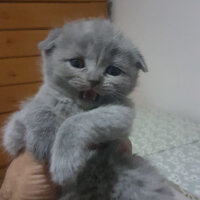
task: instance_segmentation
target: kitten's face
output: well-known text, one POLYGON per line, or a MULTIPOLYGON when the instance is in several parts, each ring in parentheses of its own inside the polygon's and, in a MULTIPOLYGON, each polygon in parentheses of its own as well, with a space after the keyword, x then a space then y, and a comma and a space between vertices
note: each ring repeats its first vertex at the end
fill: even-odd
POLYGON ((138 69, 137 64, 140 68, 144 63, 138 51, 130 44, 128 40, 123 37, 109 21, 105 20, 92 20, 88 21, 80 21, 66 25, 64 28, 57 30, 56 35, 50 35, 40 46, 44 45, 45 42, 49 44, 49 39, 54 42, 43 52, 45 77, 52 84, 56 87, 62 89, 62 91, 69 90, 71 93, 84 102, 91 103, 95 103, 102 100, 104 98, 110 97, 115 98, 122 98, 131 92, 135 85, 138 73, 138 69))

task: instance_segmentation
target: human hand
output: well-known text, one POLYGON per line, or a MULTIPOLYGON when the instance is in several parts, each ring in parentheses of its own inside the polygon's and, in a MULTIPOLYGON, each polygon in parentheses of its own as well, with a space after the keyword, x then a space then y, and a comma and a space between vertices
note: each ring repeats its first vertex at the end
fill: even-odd
POLYGON ((22 152, 17 158, 13 160, 7 170, 5 178, 1 188, 0 195, 0 200, 36 200, 54 200, 58 198, 58 193, 56 186, 52 182, 49 174, 47 165, 44 163, 40 163, 36 161, 31 153, 27 152, 22 152))
MULTIPOLYGON (((13 160, 8 169, 3 183, 0 192, 0 200, 55 200, 59 198, 59 188, 52 183, 48 169, 47 165, 44 163, 40 163, 36 161, 31 153, 26 152, 22 152, 17 158, 13 160)), ((131 155, 132 150, 131 143, 128 139, 122 139, 118 148, 119 152, 131 155)), ((89 150, 94 150, 102 146, 98 144, 94 144, 89 146, 89 150)))

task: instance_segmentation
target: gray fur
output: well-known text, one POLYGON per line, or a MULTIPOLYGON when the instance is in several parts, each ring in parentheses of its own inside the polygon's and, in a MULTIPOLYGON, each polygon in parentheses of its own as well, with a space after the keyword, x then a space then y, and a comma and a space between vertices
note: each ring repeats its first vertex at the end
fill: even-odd
POLYGON ((129 101, 126 96, 133 90, 136 84, 139 68, 147 72, 147 67, 140 53, 134 45, 126 38, 121 33, 110 21, 101 19, 92 19, 88 20, 81 20, 70 23, 61 28, 53 30, 45 40, 38 45, 42 52, 44 83, 35 97, 22 106, 22 109, 13 115, 4 130, 4 137, 3 142, 6 149, 11 155, 16 156, 21 149, 25 148, 29 151, 39 160, 49 161, 52 179, 63 187, 63 199, 124 199, 145 200, 150 199, 159 200, 172 200, 173 198, 171 194, 165 186, 161 177, 146 161, 138 162, 136 157, 129 158, 123 155, 118 155, 117 150, 118 140, 129 135, 134 115, 134 111, 129 101), (80 97, 81 92, 90 90, 91 88, 100 95, 98 101, 88 101, 80 97), (107 66, 116 66, 124 72, 118 76, 113 76, 105 73, 107 66), (85 67, 80 69, 72 66, 68 60, 74 58, 80 58, 84 59, 85 67), (92 143, 105 143, 107 147, 92 152, 88 150, 88 145, 92 143))

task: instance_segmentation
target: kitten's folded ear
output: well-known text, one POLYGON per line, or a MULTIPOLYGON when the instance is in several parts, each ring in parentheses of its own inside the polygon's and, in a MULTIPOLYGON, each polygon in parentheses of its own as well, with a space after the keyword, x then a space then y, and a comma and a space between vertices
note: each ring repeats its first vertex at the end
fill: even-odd
POLYGON ((137 51, 136 56, 136 64, 135 64, 137 68, 141 69, 143 72, 148 72, 148 69, 144 59, 142 55, 139 51, 137 51))
POLYGON ((62 28, 55 28, 57 29, 53 29, 52 32, 51 30, 47 38, 43 41, 38 44, 39 49, 43 51, 48 51, 54 48, 55 46, 55 42, 56 38, 60 35, 62 28))

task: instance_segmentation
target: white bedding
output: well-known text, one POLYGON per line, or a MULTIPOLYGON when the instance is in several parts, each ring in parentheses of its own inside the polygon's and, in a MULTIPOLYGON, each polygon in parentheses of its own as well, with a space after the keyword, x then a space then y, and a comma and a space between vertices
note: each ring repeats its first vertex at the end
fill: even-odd
POLYGON ((200 198, 200 124, 195 123, 189 120, 180 118, 173 115, 158 111, 153 109, 147 108, 136 108, 136 118, 134 122, 132 134, 130 138, 133 146, 133 152, 145 157, 151 161, 160 171, 163 174, 170 180, 191 194, 195 196, 200 198))

